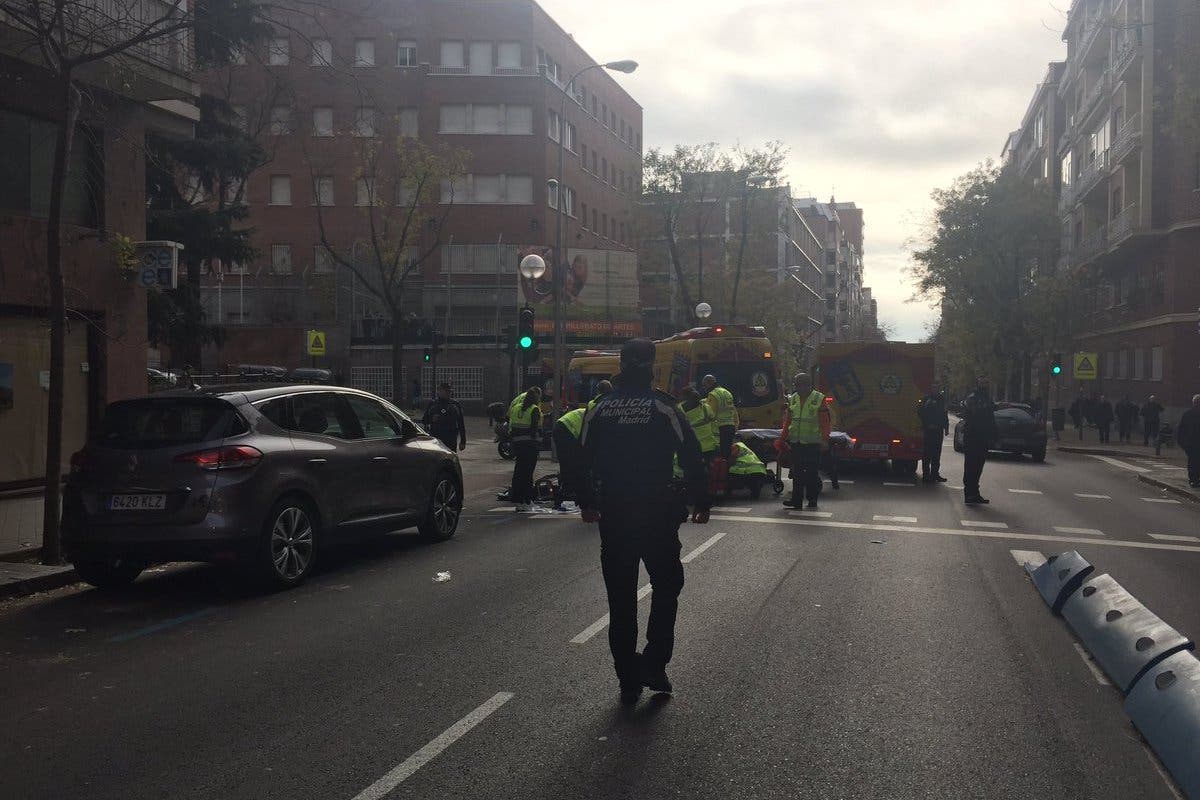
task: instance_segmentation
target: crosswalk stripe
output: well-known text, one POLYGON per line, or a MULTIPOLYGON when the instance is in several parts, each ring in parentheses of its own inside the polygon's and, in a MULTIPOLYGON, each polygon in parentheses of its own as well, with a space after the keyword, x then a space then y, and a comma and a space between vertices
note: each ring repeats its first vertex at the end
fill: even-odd
POLYGON ((910 483, 885 482, 881 485, 891 487, 898 487, 911 488, 916 484, 910 483))
POLYGON ((1024 494, 1038 495, 1042 495, 1044 493, 1040 490, 1018 489, 1010 488, 1007 490, 1011 493, 1024 494))
POLYGON ((1200 542, 1200 537, 1181 535, 1155 534, 1147 534, 1153 539, 1165 541, 1190 542, 1200 542))
POLYGON ((1009 527, 1007 523, 987 521, 965 520, 960 520, 960 524, 965 527, 980 527, 1002 529, 1006 529, 1009 527))
POLYGON ((1143 497, 1141 500, 1152 503, 1167 504, 1180 504, 1180 501, 1172 499, 1160 498, 1150 498, 1143 497))
POLYGON ((886 522, 911 523, 917 523, 918 517, 901 516, 873 515, 873 521, 886 522))
POLYGON ((1088 535, 1104 536, 1105 534, 1101 531, 1097 529, 1061 526, 1054 526, 1053 529, 1057 532, 1062 533, 1088 535))
POLYGON ((1097 499, 1112 500, 1111 496, 1103 494, 1095 494, 1079 493, 1075 493, 1075 496, 1080 498, 1087 499, 1097 499))
POLYGON ((794 516, 809 517, 826 519, 832 517, 832 512, 810 511, 790 511, 789 515, 794 516))

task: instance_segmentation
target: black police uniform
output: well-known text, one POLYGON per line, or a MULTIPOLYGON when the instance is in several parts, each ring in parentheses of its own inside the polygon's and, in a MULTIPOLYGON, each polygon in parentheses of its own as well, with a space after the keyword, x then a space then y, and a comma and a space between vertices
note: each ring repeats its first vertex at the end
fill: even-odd
POLYGON ((940 461, 944 434, 949 434, 949 420, 945 401, 942 395, 930 393, 921 400, 918 409, 918 415, 923 429, 923 458, 922 469, 923 477, 928 481, 936 480, 940 475, 940 461))
POLYGON ((438 397, 430 403, 423 415, 422 421, 428 428, 430 433, 453 451, 457 451, 459 442, 465 444, 466 436, 464 419, 460 404, 452 399, 438 397))
POLYGON ((586 415, 581 435, 582 446, 579 490, 581 507, 600 511, 601 559, 610 612, 609 641, 617 674, 623 688, 641 689, 637 648, 637 590, 639 561, 644 562, 653 588, 647 640, 640 664, 641 670, 662 670, 672 657, 678 596, 684 584, 678 528, 687 515, 686 499, 673 483, 673 459, 678 454, 690 498, 700 510, 707 510, 706 477, 697 437, 671 397, 648 387, 624 385, 603 397, 586 415))
POLYGON ((976 389, 964 401, 964 471, 963 480, 965 497, 969 500, 980 500, 980 480, 988 451, 996 436, 996 426, 993 403, 986 390, 976 389))

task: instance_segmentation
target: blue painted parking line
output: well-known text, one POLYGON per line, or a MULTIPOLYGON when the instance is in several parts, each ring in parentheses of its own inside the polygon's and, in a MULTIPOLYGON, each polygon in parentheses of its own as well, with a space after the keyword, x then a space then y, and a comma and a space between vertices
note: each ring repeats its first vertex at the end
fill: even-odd
POLYGON ((165 630, 215 612, 216 608, 203 608, 203 609, 176 617, 126 633, 111 637, 107 641, 111 643, 121 643, 165 630))

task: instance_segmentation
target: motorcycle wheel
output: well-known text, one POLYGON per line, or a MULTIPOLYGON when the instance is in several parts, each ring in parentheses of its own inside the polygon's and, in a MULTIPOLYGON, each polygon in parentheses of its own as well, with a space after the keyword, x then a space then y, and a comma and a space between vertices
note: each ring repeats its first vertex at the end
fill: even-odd
POLYGON ((506 460, 512 460, 514 457, 511 441, 502 441, 498 443, 497 451, 499 455, 506 460))

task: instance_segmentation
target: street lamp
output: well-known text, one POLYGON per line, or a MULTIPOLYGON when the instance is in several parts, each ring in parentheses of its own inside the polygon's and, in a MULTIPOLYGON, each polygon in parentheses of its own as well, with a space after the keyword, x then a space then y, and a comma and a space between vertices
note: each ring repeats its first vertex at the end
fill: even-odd
POLYGON ((712 308, 710 304, 706 302, 700 302, 695 309, 695 314, 698 319, 706 319, 710 317, 712 313, 712 308))
POLYGON ((567 89, 572 86, 578 77, 589 70, 602 68, 627 74, 634 72, 639 64, 632 60, 617 60, 587 66, 575 72, 567 82, 560 87, 562 94, 559 117, 557 179, 552 188, 556 196, 556 240, 554 257, 557 268, 552 271, 554 332, 553 349, 555 396, 553 400, 556 415, 561 412, 560 401, 563 395, 565 365, 564 364, 565 329, 562 312, 562 298, 563 284, 566 271, 566 261, 563 251, 564 180, 565 122, 565 106, 568 95, 567 89))
POLYGON ((546 267, 544 259, 540 256, 536 254, 529 254, 522 259, 519 266, 520 274, 525 278, 529 280, 535 280, 541 277, 545 273, 546 267))

